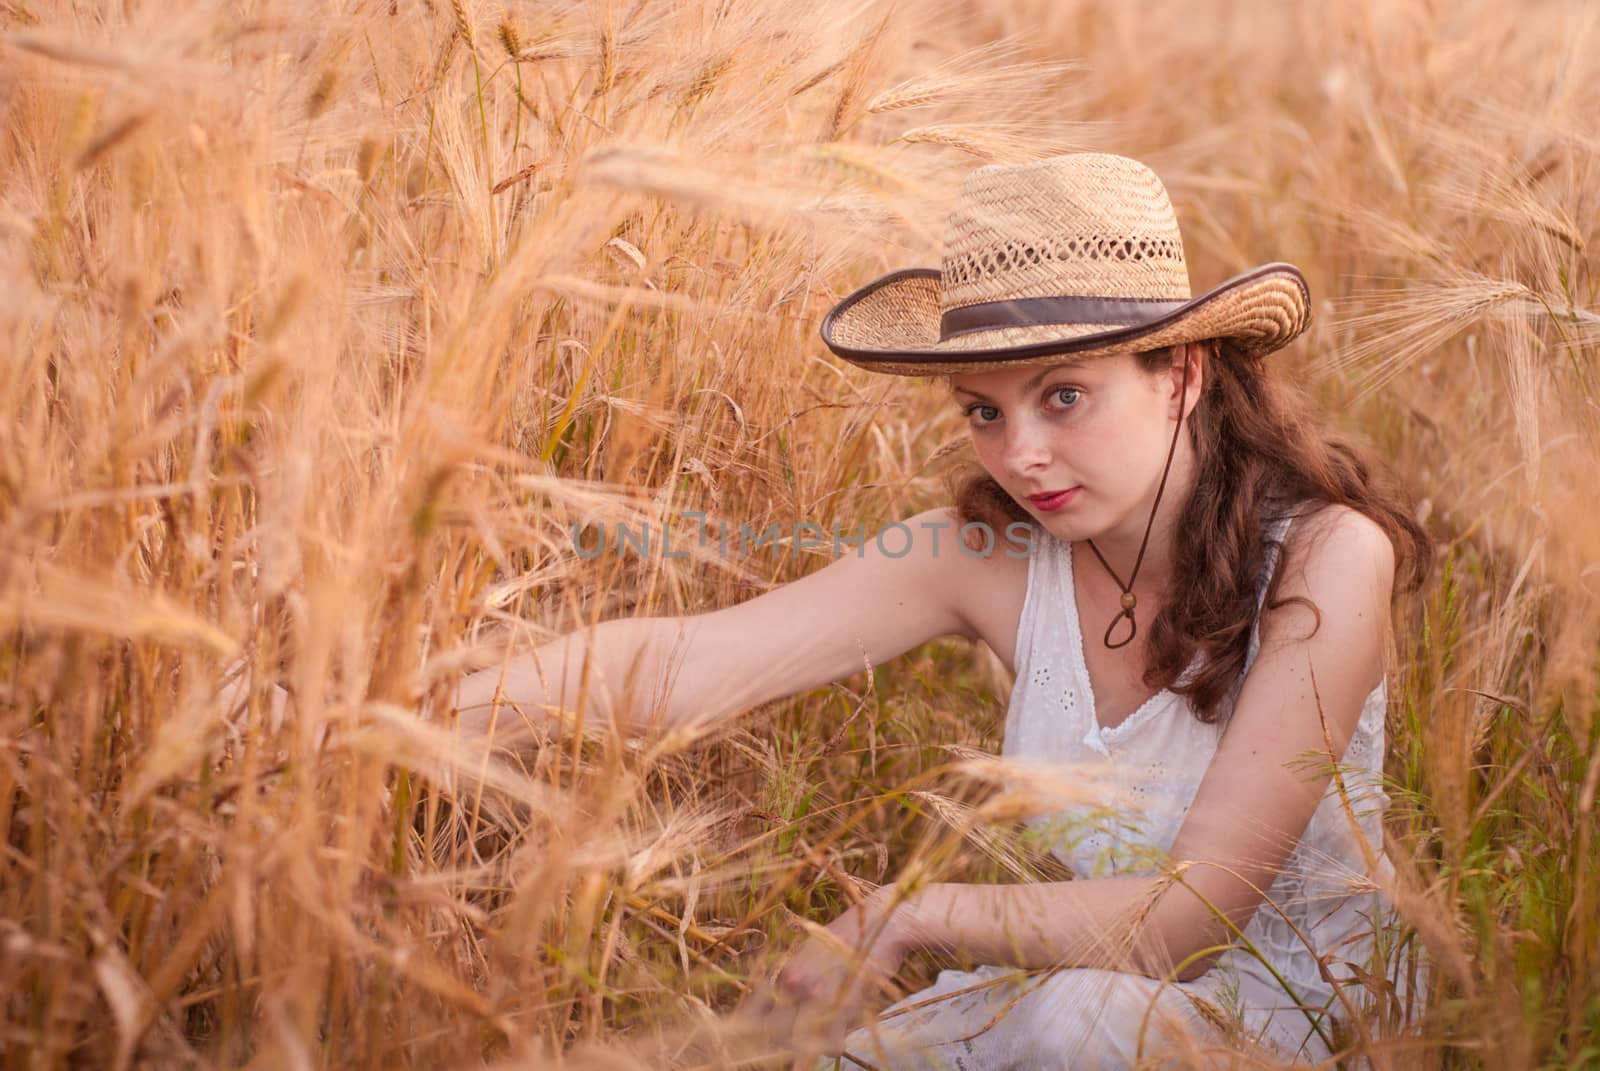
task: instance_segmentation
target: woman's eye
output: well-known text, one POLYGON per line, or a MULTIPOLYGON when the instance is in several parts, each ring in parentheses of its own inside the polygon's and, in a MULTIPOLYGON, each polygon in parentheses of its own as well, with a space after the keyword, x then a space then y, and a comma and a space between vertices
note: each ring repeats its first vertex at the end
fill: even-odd
POLYGON ((1069 407, 1076 404, 1081 393, 1080 389, 1073 387, 1063 387, 1053 390, 1053 397, 1063 405, 1069 407))
POLYGON ((985 405, 976 405, 966 410, 966 414, 970 420, 975 415, 979 416, 979 423, 988 423, 998 419, 999 412, 996 407, 985 405))

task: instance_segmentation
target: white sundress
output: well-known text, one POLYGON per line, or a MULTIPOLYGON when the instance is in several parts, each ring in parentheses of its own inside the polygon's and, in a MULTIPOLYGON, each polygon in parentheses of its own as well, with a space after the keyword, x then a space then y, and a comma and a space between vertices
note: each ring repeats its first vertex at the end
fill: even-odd
MULTIPOLYGON (((1223 954, 1208 973, 1190 982, 1165 982, 1137 974, 1086 968, 1027 973, 999 965, 940 972, 934 984, 885 1009, 876 1024, 850 1033, 843 1059, 827 1058, 817 1067, 948 1068, 964 1071, 1131 1067, 1167 1047, 1192 1067, 1199 1047, 1232 1060, 1252 1045, 1276 1060, 1323 1060, 1342 1005, 1317 963, 1317 952, 1366 968, 1376 913, 1392 910, 1380 891, 1391 870, 1382 850, 1381 821, 1389 801, 1381 786, 1387 688, 1381 682, 1368 696, 1339 768, 1357 821, 1353 826, 1332 784, 1262 905, 1242 932, 1259 957, 1241 945, 1223 954)), ((1030 563, 1002 752, 1008 759, 1074 778, 1079 803, 1027 823, 1078 878, 1151 873, 1169 849, 1218 745, 1225 721, 1200 723, 1186 700, 1165 689, 1112 729, 1101 728, 1094 712, 1071 573, 1072 545, 1043 533, 1030 563)), ((1267 564, 1257 586, 1258 612, 1293 513, 1267 522, 1267 564)), ((1259 636, 1252 627, 1245 672, 1258 656, 1259 636)), ((1345 999, 1360 997, 1360 986, 1349 985, 1345 999)), ((1334 969, 1335 978, 1349 979, 1349 969, 1334 969)))

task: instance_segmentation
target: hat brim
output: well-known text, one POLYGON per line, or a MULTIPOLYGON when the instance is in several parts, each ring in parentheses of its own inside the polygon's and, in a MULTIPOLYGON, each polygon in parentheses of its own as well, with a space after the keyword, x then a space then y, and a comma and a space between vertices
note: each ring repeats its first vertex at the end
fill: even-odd
POLYGON ((821 328, 823 341, 838 357, 873 371, 901 375, 933 375, 975 372, 1050 362, 1064 356, 1079 360, 1209 339, 1231 339, 1246 351, 1260 356, 1282 347, 1309 327, 1311 316, 1309 289, 1300 271, 1287 263, 1272 263, 1239 275, 1161 315, 1133 324, 1053 324, 1000 328, 939 339, 942 308, 941 275, 937 269, 911 269, 891 273, 850 294, 825 316, 821 328))

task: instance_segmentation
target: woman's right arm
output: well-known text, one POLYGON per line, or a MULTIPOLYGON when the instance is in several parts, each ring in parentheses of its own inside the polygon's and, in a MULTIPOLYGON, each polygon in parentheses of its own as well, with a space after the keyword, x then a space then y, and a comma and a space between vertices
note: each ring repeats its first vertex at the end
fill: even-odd
POLYGON ((499 736, 528 722, 541 729, 551 724, 558 709, 569 723, 581 709, 587 728, 616 728, 628 736, 714 722, 769 701, 799 693, 877 665, 939 635, 977 635, 962 609, 990 562, 963 551, 957 544, 953 510, 935 509, 908 519, 913 535, 909 552, 898 558, 885 555, 872 539, 813 573, 735 606, 691 617, 618 619, 570 633, 499 666, 468 675, 459 686, 456 704, 464 731, 499 736), (938 532, 921 525, 950 524, 938 532))

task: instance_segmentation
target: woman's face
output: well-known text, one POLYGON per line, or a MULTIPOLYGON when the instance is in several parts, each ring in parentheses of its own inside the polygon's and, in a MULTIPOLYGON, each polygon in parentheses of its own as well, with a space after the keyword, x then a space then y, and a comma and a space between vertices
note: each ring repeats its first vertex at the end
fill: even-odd
MULTIPOLYGON (((1059 538, 1076 541, 1145 526, 1171 443, 1183 366, 1152 374, 1143 370, 1132 353, 1077 362, 950 376, 953 398, 967 417, 977 457, 993 478, 1047 530, 1059 538)), ((1188 399, 1190 411, 1199 396, 1197 366, 1191 366, 1188 399)))

